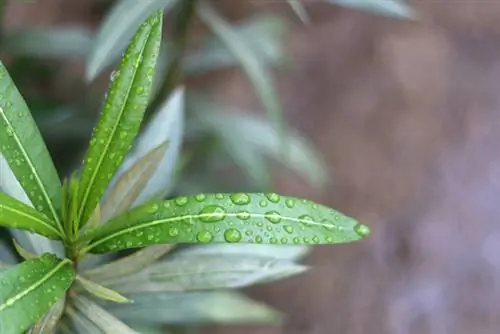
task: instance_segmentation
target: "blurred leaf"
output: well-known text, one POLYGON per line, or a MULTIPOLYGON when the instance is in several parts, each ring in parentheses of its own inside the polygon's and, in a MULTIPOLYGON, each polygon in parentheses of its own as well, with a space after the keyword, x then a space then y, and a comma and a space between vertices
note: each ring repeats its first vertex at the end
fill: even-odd
POLYGON ((100 281, 115 277, 122 277, 130 275, 147 267, 167 253, 174 245, 154 245, 156 246, 147 247, 133 253, 125 257, 119 259, 88 270, 83 272, 83 275, 92 279, 95 281, 100 281))
POLYGON ((266 256, 259 256, 249 253, 241 252, 221 254, 214 253, 210 254, 197 253, 191 254, 188 249, 185 254, 183 249, 176 254, 169 256, 167 260, 156 263, 135 275, 127 277, 119 276, 109 281, 108 285, 114 289, 124 293, 182 291, 202 290, 232 288, 241 288, 260 283, 266 283, 297 275, 305 271, 307 267, 289 261, 277 259, 271 253, 266 256))
POLYGON ((25 260, 29 260, 37 258, 36 254, 34 254, 30 252, 25 249, 14 239, 12 241, 15 249, 20 256, 25 260))
POLYGON ((28 334, 51 334, 55 333, 55 330, 64 310, 65 300, 65 296, 56 302, 45 316, 32 327, 28 334))
POLYGON ((406 19, 414 19, 415 15, 414 11, 406 4, 404 0, 327 0, 327 2, 349 8, 366 11, 370 13, 379 14, 391 17, 406 19))
POLYGON ((66 259, 62 260, 51 254, 45 254, 36 259, 26 261, 2 273, 0 277, 2 284, 0 287, 0 333, 17 333, 26 331, 46 313, 50 310, 51 306, 64 296, 64 292, 69 288, 73 280, 75 273, 70 261, 66 259))
POLYGON ((117 292, 113 290, 86 279, 79 275, 77 275, 76 280, 81 286, 91 294, 99 298, 111 301, 118 303, 127 303, 132 302, 117 292))
POLYGON ((249 323, 273 323, 281 321, 281 316, 277 311, 237 293, 221 291, 219 292, 198 292, 176 293, 146 293, 134 294, 130 296, 134 300, 134 304, 109 305, 109 309, 112 313, 128 322, 132 322, 148 324, 184 324, 223 323, 228 324, 249 323))
MULTIPOLYGON (((124 323, 109 313, 104 309, 97 304, 83 296, 77 293, 72 300, 72 302, 76 309, 99 328, 101 332, 108 333, 133 334, 139 334, 132 329, 124 323)), ((86 330, 85 333, 89 333, 86 330)))
POLYGON ((3 39, 1 48, 3 52, 16 56, 31 56, 58 59, 66 59, 69 57, 85 57, 92 44, 92 39, 91 32, 87 29, 83 27, 61 27, 32 27, 14 31, 9 34, 3 39))
POLYGON ((163 202, 156 202, 136 208, 83 235, 81 241, 90 240, 89 245, 83 248, 81 252, 103 253, 164 243, 225 243, 322 244, 343 243, 359 240, 368 235, 370 231, 368 227, 334 210, 307 200, 281 196, 274 193, 236 193, 231 195, 223 194, 203 194, 187 197, 180 197, 163 202))
MULTIPOLYGON (((15 263, 17 262, 17 258, 16 257, 12 251, 11 247, 8 247, 7 244, 0 239, 0 267, 10 266, 10 265, 15 263)), ((0 234, 4 232, 0 231, 0 234)))
MULTIPOLYGON (((241 24, 236 25, 232 28, 246 43, 260 63, 270 66, 278 66, 283 65, 287 56, 285 48, 285 39, 286 23, 280 17, 264 14, 255 17, 241 24)), ((188 55, 184 61, 185 71, 191 75, 198 75, 209 71, 237 65, 240 63, 239 57, 234 54, 217 35, 210 35, 205 38, 198 51, 188 55)))
POLYGON ((69 322, 71 326, 68 326, 68 328, 65 328, 65 323, 59 324, 66 333, 71 334, 77 333, 94 334, 103 334, 103 332, 99 326, 98 326, 89 319, 81 312, 70 305, 66 306, 65 314, 67 314, 69 322))
POLYGON ((310 23, 310 19, 304 6, 300 1, 301 0, 287 0, 288 3, 298 18, 305 24, 306 24, 310 23))
POLYGON ((242 68, 252 83, 256 92, 265 108, 269 118, 278 132, 280 139, 284 137, 284 126, 282 106, 278 95, 275 89, 272 77, 266 67, 255 54, 250 45, 246 43, 242 36, 239 35, 229 23, 224 20, 208 2, 200 2, 198 6, 198 12, 201 18, 210 28, 234 55, 239 61, 242 68))
POLYGON ((111 80, 102 114, 90 141, 90 146, 86 154, 79 186, 79 200, 78 221, 81 226, 85 225, 95 209, 113 176, 120 166, 124 156, 129 150, 138 132, 148 101, 152 83, 153 70, 158 56, 161 39, 163 12, 157 11, 140 26, 128 48, 117 71, 111 80))
POLYGON ((5 157, 11 170, 14 174, 37 211, 45 215, 55 222, 62 235, 62 227, 59 216, 61 183, 58 175, 46 146, 27 105, 1 62, 0 63, 0 110, 0 153, 5 157))
POLYGON ((92 81, 105 68, 110 65, 117 59, 141 24, 150 16, 159 10, 168 10, 174 6, 178 0, 151 0, 147 1, 127 0, 119 0, 115 4, 104 20, 95 39, 95 44, 91 51, 87 64, 85 77, 87 81, 92 81))
POLYGON ((253 178, 257 180, 266 180, 266 175, 261 156, 267 156, 278 161, 288 168, 292 169, 314 186, 318 188, 326 185, 328 177, 327 167, 321 158, 319 153, 315 151, 305 138, 301 137, 296 131, 289 130, 286 139, 286 154, 281 154, 279 137, 276 131, 266 119, 249 112, 231 112, 224 107, 194 94, 190 100, 189 108, 194 116, 188 124, 192 127, 187 130, 191 135, 197 136, 196 132, 201 133, 211 133, 219 138, 222 145, 235 162, 239 166, 253 178), (251 163, 255 160, 255 166, 251 163))
POLYGON ((31 207, 5 194, 0 193, 0 226, 8 227, 26 230, 46 236, 51 239, 61 239, 61 235, 54 223, 44 215, 31 207))

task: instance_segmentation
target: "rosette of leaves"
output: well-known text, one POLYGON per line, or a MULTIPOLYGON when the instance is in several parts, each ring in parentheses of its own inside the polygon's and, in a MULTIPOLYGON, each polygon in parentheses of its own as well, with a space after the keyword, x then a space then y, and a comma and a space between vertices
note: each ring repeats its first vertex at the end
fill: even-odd
POLYGON ((142 135, 138 135, 151 92, 160 48, 163 13, 158 9, 138 27, 112 77, 99 120, 94 130, 81 168, 61 182, 42 137, 24 100, 4 66, 0 64, 0 225, 9 229, 13 237, 13 247, 23 262, 16 264, 8 250, 2 249, 0 267, 0 332, 8 334, 27 333, 114 333, 163 332, 162 325, 197 324, 207 322, 261 322, 278 320, 278 312, 236 293, 232 289, 280 279, 303 272, 307 268, 297 263, 306 245, 344 243, 362 239, 370 233, 368 227, 339 212, 308 200, 282 196, 275 193, 202 193, 165 200, 164 190, 176 158, 175 131, 169 128, 167 137, 155 125, 164 123, 182 103, 183 89, 177 89, 166 102, 163 110, 152 119, 142 135))

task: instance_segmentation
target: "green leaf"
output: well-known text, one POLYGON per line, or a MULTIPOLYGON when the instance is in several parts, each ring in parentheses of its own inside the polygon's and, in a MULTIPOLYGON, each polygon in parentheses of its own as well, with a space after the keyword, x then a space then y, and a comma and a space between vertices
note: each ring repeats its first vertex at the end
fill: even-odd
POLYGON ((119 0, 113 7, 107 15, 99 30, 95 39, 95 43, 90 55, 87 63, 85 76, 87 81, 91 81, 105 68, 116 60, 126 47, 126 46, 140 25, 149 17, 160 10, 168 10, 174 6, 178 0, 154 0, 148 1, 126 0, 119 0))
POLYGON ((147 267, 154 262, 170 251, 173 245, 154 245, 156 246, 146 247, 127 256, 91 269, 84 271, 83 275, 90 278, 95 281, 100 281, 115 277, 121 277, 133 274, 147 267))
POLYGON ((113 290, 86 279, 79 275, 77 275, 76 280, 81 286, 91 294, 99 298, 119 303, 127 303, 132 302, 117 292, 113 290))
POLYGON ((135 275, 126 277, 118 276, 106 282, 108 286, 123 293, 182 291, 202 290, 232 288, 241 288, 260 283, 266 283, 297 275, 305 271, 307 267, 289 261, 276 259, 270 254, 266 256, 258 256, 250 253, 218 254, 206 254, 200 253, 190 254, 189 248, 185 254, 182 250, 176 254, 169 256, 167 260, 156 263, 135 275))
POLYGON ((366 11, 370 13, 378 14, 396 18, 407 19, 414 19, 415 15, 414 11, 402 0, 327 0, 329 3, 353 9, 366 11))
POLYGON ((79 205, 78 220, 81 226, 86 224, 116 171, 118 170, 123 158, 130 148, 138 132, 147 105, 152 84, 153 71, 158 55, 160 45, 163 13, 158 11, 141 25, 129 46, 118 69, 113 76, 100 120, 91 139, 89 148, 87 152, 79 186, 79 205))
POLYGON ((72 283, 75 273, 70 261, 66 259, 62 260, 51 254, 45 254, 36 259, 24 262, 2 273, 0 277, 2 284, 0 287, 0 333, 17 333, 26 331, 43 316, 49 311, 53 304, 61 298, 72 283))
POLYGON ((34 254, 30 252, 25 249, 14 239, 13 240, 12 239, 13 243, 15 249, 20 256, 25 260, 29 260, 37 258, 36 254, 34 254))
POLYGON ((16 56, 31 56, 48 58, 53 59, 66 59, 69 57, 85 57, 92 45, 92 38, 91 33, 87 28, 72 26, 67 27, 32 27, 14 31, 10 33, 3 39, 1 48, 3 52, 16 56))
POLYGON ((112 315, 104 309, 97 304, 85 297, 77 293, 73 299, 72 297, 72 302, 75 308, 88 319, 93 323, 104 333, 136 334, 139 334, 124 323, 112 315))
POLYGON ((327 207, 305 200, 282 196, 273 193, 263 194, 236 193, 231 195, 225 194, 202 194, 190 197, 181 197, 163 202, 157 202, 136 208, 116 218, 83 236, 82 240, 90 240, 89 245, 83 248, 82 252, 104 253, 124 249, 166 243, 236 243, 327 244, 349 242, 359 240, 369 234, 369 228, 353 219, 327 207))
POLYGON ((17 200, 0 192, 0 226, 4 226, 26 230, 40 234, 52 239, 61 239, 61 235, 56 226, 55 223, 36 210, 17 200))
POLYGON ((2 62, 0 63, 0 152, 6 159, 10 168, 21 185, 34 207, 55 222, 58 229, 62 232, 58 211, 61 203, 60 196, 61 183, 51 158, 40 133, 23 98, 15 86, 2 62))
POLYGON ((65 300, 65 296, 57 301, 45 316, 32 327, 28 334, 51 334, 55 333, 55 330, 62 315, 64 310, 65 300))
POLYGON ((280 138, 284 138, 284 126, 282 106, 278 95, 275 89, 272 78, 269 72, 264 65, 255 54, 253 50, 237 32, 233 29, 229 23, 224 20, 208 2, 203 1, 198 4, 198 12, 200 17, 223 42, 239 61, 242 68, 252 83, 257 93, 267 112, 269 118, 272 122, 280 136, 280 138))
POLYGON ((301 0, 287 0, 288 3, 294 12, 301 21, 305 24, 306 24, 310 23, 310 19, 304 6, 300 1, 301 0))
POLYGON ((129 322, 142 323, 150 325, 155 324, 180 324, 184 325, 191 324, 216 323, 233 324, 244 323, 248 324, 255 323, 278 323, 281 319, 281 314, 267 306, 252 300, 240 294, 232 292, 221 291, 219 292, 198 292, 176 293, 146 293, 134 294, 130 296, 134 300, 134 304, 115 304, 109 305, 109 310, 116 316, 129 322))

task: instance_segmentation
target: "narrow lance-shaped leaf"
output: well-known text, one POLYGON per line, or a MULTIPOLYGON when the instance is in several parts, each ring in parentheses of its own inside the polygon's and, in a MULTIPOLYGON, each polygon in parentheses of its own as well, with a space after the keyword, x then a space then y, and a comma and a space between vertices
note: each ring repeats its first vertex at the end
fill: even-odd
POLYGON ((355 220, 329 208, 307 200, 281 196, 274 193, 261 194, 237 193, 233 194, 201 194, 189 197, 180 197, 162 202, 157 202, 136 208, 112 220, 101 227, 88 232, 82 239, 91 241, 81 252, 90 251, 96 253, 100 253, 164 243, 250 243, 291 244, 328 244, 355 241, 367 236, 370 232, 368 226, 359 223, 355 220))
POLYGON ((288 3, 294 12, 297 16, 304 24, 308 24, 310 21, 309 17, 306 10, 304 6, 300 1, 301 0, 287 0, 288 3))
POLYGON ((47 217, 36 210, 18 201, 7 195, 0 193, 0 226, 15 228, 37 233, 45 236, 51 239, 62 239, 58 229, 54 226, 54 222, 47 218, 47 217))
POLYGON ((66 259, 62 260, 51 254, 45 254, 38 258, 24 262, 2 273, 0 277, 1 284, 0 287, 0 333, 20 333, 27 330, 43 316, 44 316, 58 299, 63 297, 65 292, 70 286, 74 278, 75 273, 70 261, 66 259))
POLYGON ((272 78, 266 69, 264 64, 260 62, 259 58, 255 56, 253 51, 245 42, 217 12, 207 1, 201 1, 198 6, 198 12, 201 18, 226 45, 227 47, 239 61, 243 69, 252 83, 258 95, 266 109, 269 117, 276 129, 282 139, 284 135, 284 125, 282 108, 279 97, 275 89, 272 78))
POLYGON ((79 284, 86 290, 91 294, 99 298, 119 303, 127 303, 131 301, 123 296, 117 292, 113 290, 91 281, 86 279, 79 275, 78 274, 76 279, 79 284))
POLYGON ((79 204, 78 219, 80 226, 86 224, 109 183, 122 162, 123 158, 130 149, 139 129, 147 105, 152 83, 154 68, 158 56, 161 39, 162 19, 163 12, 158 11, 140 26, 123 57, 122 62, 112 78, 100 120, 91 139, 89 148, 86 154, 84 166, 79 187, 79 204))
POLYGON ((23 248, 16 240, 17 239, 13 239, 12 241, 15 249, 18 254, 25 260, 29 260, 37 258, 37 255, 30 252, 23 248))
POLYGON ((367 12, 386 16, 391 17, 403 19, 414 19, 416 15, 410 6, 403 0, 325 0, 330 3, 341 6, 358 10, 367 11, 367 12))
POLYGON ((61 185, 58 175, 46 146, 26 103, 13 82, 4 65, 0 61, 0 152, 6 159, 11 170, 21 185, 30 201, 36 209, 51 219, 61 232, 62 230, 59 216, 60 200, 60 189, 61 185))

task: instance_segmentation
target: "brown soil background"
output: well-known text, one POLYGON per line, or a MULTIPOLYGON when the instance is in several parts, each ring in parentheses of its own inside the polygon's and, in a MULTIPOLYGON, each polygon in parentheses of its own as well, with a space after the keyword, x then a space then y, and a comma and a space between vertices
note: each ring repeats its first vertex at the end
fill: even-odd
MULTIPOLYGON (((289 44, 294 60, 294 69, 278 78, 288 122, 308 136, 323 154, 329 165, 334 184, 320 194, 291 178, 277 179, 280 192, 309 197, 337 208, 370 224, 374 235, 362 243, 318 248, 305 261, 315 268, 303 276, 249 290, 253 297, 267 302, 290 316, 283 326, 216 327, 209 330, 214 333, 300 334, 495 334, 500 332, 500 230, 498 222, 500 210, 500 1, 476 0, 411 1, 420 14, 420 21, 415 23, 387 19, 310 1, 309 7, 313 23, 306 27, 295 21, 289 44)), ((39 0, 34 4, 10 1, 7 11, 7 23, 11 28, 39 24, 85 24, 96 27, 100 18, 92 11, 93 0, 39 0)), ((253 109, 260 108, 252 89, 240 74, 227 74, 205 78, 221 100, 253 109)), ((271 9, 293 18, 285 3, 267 1, 221 0, 217 3, 234 19, 246 17, 252 12, 271 9)), ((74 88, 61 85, 70 72, 82 76, 81 65, 69 62, 61 71, 61 81, 52 84, 70 96, 74 88)))

